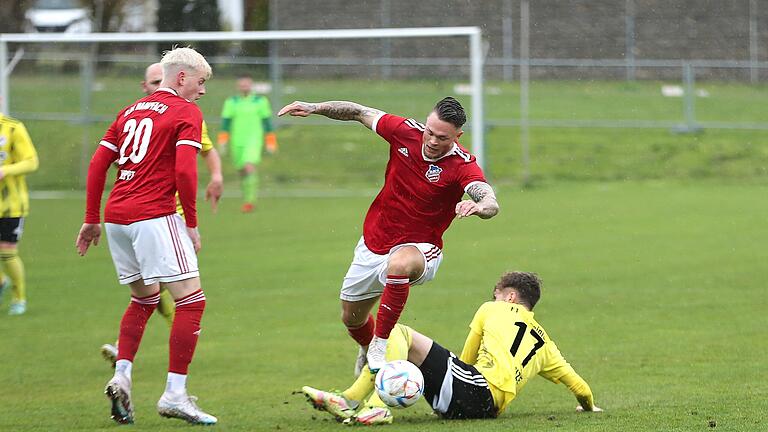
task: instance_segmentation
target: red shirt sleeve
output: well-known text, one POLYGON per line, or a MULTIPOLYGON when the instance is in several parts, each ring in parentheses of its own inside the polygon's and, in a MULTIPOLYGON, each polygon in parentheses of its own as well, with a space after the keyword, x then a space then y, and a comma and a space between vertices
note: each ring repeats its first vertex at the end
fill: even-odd
POLYGON ((390 143, 392 143, 396 132, 406 119, 395 115, 387 114, 383 114, 373 123, 372 127, 375 132, 390 143))
POLYGON ((86 204, 85 223, 94 224, 100 223, 100 212, 101 200, 109 167, 117 158, 117 152, 102 143, 98 148, 94 154, 90 163, 87 176, 86 193, 87 200, 86 204))
POLYGON ((176 150, 175 172, 176 186, 181 204, 184 211, 184 217, 187 227, 193 228, 197 227, 196 203, 197 187, 197 149, 189 145, 177 145, 176 150))
POLYGON ((113 122, 105 133, 101 140, 100 145, 105 147, 115 152, 119 156, 119 149, 120 143, 118 142, 119 138, 118 121, 122 116, 125 110, 124 108, 118 115, 116 120, 113 122))
POLYGON ((201 148, 203 116, 199 108, 193 103, 190 104, 184 111, 184 115, 179 119, 179 123, 177 135, 177 145, 190 145, 199 149, 201 148))
POLYGON ((466 190, 466 187, 470 184, 477 181, 487 183, 487 181, 482 170, 478 165, 473 155, 471 161, 463 164, 461 166, 458 179, 462 189, 466 190))

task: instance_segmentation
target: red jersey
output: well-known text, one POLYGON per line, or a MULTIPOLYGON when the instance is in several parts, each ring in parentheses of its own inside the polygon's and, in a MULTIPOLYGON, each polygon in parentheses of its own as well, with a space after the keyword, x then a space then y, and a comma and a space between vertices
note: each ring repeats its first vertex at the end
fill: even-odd
POLYGON ((424 125, 414 120, 384 113, 373 122, 372 129, 390 143, 390 156, 386 169, 384 186, 373 202, 365 218, 363 234, 367 248, 376 254, 386 254, 396 245, 406 243, 430 243, 442 248, 442 235, 455 217, 455 206, 460 201, 469 185, 474 182, 487 182, 474 157, 456 142, 447 154, 436 160, 429 159, 422 153, 422 140, 424 125))
POLYGON ((175 194, 177 189, 175 176, 176 146, 189 145, 200 149, 202 114, 196 104, 178 96, 173 89, 162 88, 121 110, 99 144, 116 153, 118 172, 115 183, 105 207, 105 222, 127 225, 139 221, 165 216, 176 212, 175 194))

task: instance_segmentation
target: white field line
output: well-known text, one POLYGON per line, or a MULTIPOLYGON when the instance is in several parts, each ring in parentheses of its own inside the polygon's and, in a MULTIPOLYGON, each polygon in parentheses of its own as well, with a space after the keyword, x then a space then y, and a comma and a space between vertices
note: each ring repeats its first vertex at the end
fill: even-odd
MULTIPOLYGON (((371 197, 375 196, 378 190, 372 189, 329 189, 325 190, 303 189, 277 189, 260 191, 259 195, 263 197, 276 198, 320 198, 371 197)), ((70 199, 85 200, 85 191, 30 191, 30 198, 34 200, 65 200, 70 199)), ((239 198, 243 195, 238 191, 226 192, 223 197, 224 199, 233 198, 239 198)), ((200 199, 204 198, 202 190, 198 197, 200 199)))

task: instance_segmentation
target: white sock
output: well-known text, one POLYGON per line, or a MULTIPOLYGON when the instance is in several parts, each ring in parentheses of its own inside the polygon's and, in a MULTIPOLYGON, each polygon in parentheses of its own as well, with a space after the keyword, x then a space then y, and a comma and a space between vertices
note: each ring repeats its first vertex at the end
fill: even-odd
POLYGON ((169 372, 167 378, 166 393, 181 394, 186 394, 186 385, 187 375, 173 373, 169 372))
POLYGON ((125 359, 121 359, 116 361, 115 368, 115 373, 121 373, 129 379, 131 379, 132 365, 131 361, 125 359))

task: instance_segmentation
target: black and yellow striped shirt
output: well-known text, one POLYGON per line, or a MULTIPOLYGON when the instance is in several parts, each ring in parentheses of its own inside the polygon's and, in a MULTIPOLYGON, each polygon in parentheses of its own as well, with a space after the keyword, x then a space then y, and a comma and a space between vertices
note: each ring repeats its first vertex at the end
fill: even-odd
POLYGON ((2 175, 0 182, 0 218, 11 218, 28 216, 29 208, 29 198, 25 175, 36 170, 38 166, 38 157, 30 137, 24 125, 16 119, 0 114, 0 171, 2 175))

